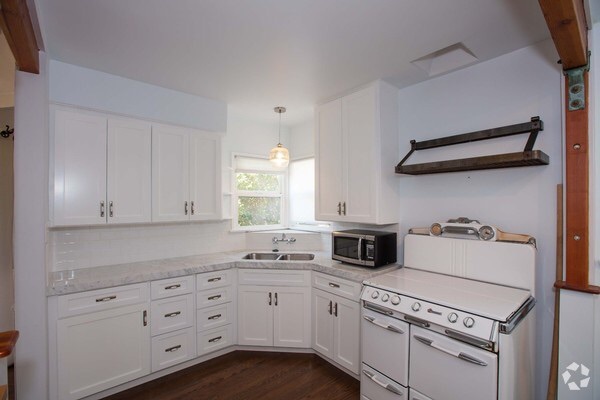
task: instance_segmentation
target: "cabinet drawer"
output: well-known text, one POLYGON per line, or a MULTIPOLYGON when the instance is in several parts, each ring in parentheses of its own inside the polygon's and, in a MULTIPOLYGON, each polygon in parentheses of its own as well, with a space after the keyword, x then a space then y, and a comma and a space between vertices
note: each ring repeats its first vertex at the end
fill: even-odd
POLYGON ((280 270, 258 269, 238 269, 238 276, 239 284, 253 285, 286 286, 310 286, 310 271, 296 270, 280 270))
POLYGON ((193 325, 194 311, 194 294, 190 294, 153 301, 151 305, 151 331, 153 336, 180 329, 189 327, 193 325))
POLYGON ((355 282, 325 274, 317 272, 313 272, 313 287, 353 300, 357 301, 359 300, 362 286, 360 282, 355 282))
POLYGON ((199 356, 209 353, 216 350, 230 346, 234 344, 233 337, 233 328, 231 324, 204 332, 197 333, 197 352, 199 356))
POLYGON ((226 287, 218 288, 217 289, 201 291, 196 293, 197 300, 196 304, 197 308, 203 308, 216 305, 225 303, 233 300, 234 290, 230 285, 226 287))
POLYGON ((196 275, 197 279, 197 290, 200 291, 215 288, 227 286, 231 284, 234 271, 230 270, 222 270, 213 272, 198 274, 196 275))
POLYGON ((152 300, 160 299, 184 294, 191 293, 194 291, 194 278, 193 274, 188 276, 185 276, 160 280, 151 282, 151 296, 152 300))
POLYGON ((160 370, 196 357, 196 335, 193 328, 186 328, 188 329, 179 330, 175 332, 169 333, 152 338, 152 372, 160 370))
POLYGON ((137 284, 90 291, 60 296, 58 298, 58 314, 59 318, 104 310, 112 309, 118 307, 146 302, 149 298, 149 287, 148 283, 137 284))
POLYGON ((197 331, 199 332, 232 323, 234 318, 233 311, 233 303, 230 302, 219 305, 197 310, 197 331))

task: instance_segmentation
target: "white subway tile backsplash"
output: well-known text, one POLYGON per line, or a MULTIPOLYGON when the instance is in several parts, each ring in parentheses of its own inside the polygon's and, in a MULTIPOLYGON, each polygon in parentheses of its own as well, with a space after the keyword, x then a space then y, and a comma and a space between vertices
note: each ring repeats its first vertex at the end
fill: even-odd
POLYGON ((51 229, 48 233, 50 258, 52 271, 59 271, 149 260, 245 249, 246 241, 244 233, 230 232, 230 221, 218 221, 218 222, 145 225, 62 228, 51 229))

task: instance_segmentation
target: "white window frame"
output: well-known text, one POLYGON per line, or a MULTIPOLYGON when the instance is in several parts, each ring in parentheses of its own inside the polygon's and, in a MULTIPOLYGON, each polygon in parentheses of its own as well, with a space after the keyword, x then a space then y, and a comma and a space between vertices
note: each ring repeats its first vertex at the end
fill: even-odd
POLYGON ((280 171, 270 171, 247 169, 238 169, 236 163, 236 157, 241 157, 268 160, 268 158, 263 156, 252 154, 232 153, 232 176, 231 181, 232 191, 232 231, 262 231, 287 228, 288 208, 288 169, 280 171), (238 201, 239 197, 272 197, 281 199, 280 218, 281 224, 248 226, 239 226, 238 201), (248 173, 267 173, 282 176, 281 188, 281 192, 249 191, 241 191, 237 189, 237 172, 248 173))

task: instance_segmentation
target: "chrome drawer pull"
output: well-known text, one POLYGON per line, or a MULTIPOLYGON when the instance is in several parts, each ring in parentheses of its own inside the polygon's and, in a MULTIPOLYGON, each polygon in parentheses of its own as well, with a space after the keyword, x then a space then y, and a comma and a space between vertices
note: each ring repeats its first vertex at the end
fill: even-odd
POLYGON ((182 347, 181 345, 178 345, 165 349, 165 352, 174 352, 178 350, 182 347))
POLYGON ((213 295, 215 296, 211 296, 207 298, 208 300, 213 301, 211 300, 216 300, 222 297, 220 296, 222 295, 213 295))
POLYGON ((181 314, 181 312, 179 311, 175 311, 177 312, 173 312, 165 314, 164 317, 169 318, 177 316, 181 314))
POLYGON ((175 284, 173 285, 167 286, 163 289, 167 290, 170 290, 177 289, 181 287, 181 284, 175 284))
POLYGON ((214 278, 208 279, 208 283, 209 281, 210 283, 219 281, 223 278, 219 277, 214 278))
POLYGON ((208 340, 209 343, 212 343, 220 341, 222 338, 222 336, 219 336, 208 340))
POLYGON ((376 375, 366 370, 362 370, 363 374, 378 385, 391 392, 400 396, 404 395, 403 394, 399 389, 392 385, 384 382, 378 379, 376 375))
POLYGON ((447 354, 458 358, 471 363, 482 366, 486 366, 488 365, 485 361, 480 360, 475 357, 463 352, 454 351, 443 347, 437 344, 433 340, 417 335, 413 335, 414 338, 420 342, 426 345, 443 352, 447 354))
POLYGON ((329 286, 333 288, 340 288, 340 285, 338 284, 334 284, 336 283, 329 282, 329 286))
POLYGON ((380 327, 393 332, 401 334, 404 334, 404 330, 401 329, 392 325, 387 325, 378 321, 374 318, 369 316, 363 316, 364 319, 373 324, 380 327))
POLYGON ((404 318, 407 321, 411 323, 416 324, 423 327, 428 327, 430 326, 429 322, 426 321, 419 318, 414 317, 409 315, 405 315, 404 318))
POLYGON ((222 314, 215 314, 217 315, 210 316, 206 319, 211 320, 215 320, 221 318, 222 314))
POLYGON ((94 301, 99 302, 107 302, 116 299, 117 297, 116 295, 113 295, 109 296, 101 298, 98 298, 94 301))

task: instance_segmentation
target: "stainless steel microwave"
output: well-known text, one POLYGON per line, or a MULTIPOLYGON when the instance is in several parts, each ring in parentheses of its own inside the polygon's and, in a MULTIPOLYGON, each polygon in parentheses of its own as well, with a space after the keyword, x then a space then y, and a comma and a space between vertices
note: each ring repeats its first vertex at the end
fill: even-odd
POLYGON ((356 229, 352 230, 337 231, 332 233, 332 259, 352 264, 371 267, 377 267, 397 262, 397 234, 393 232, 387 232, 356 229))

